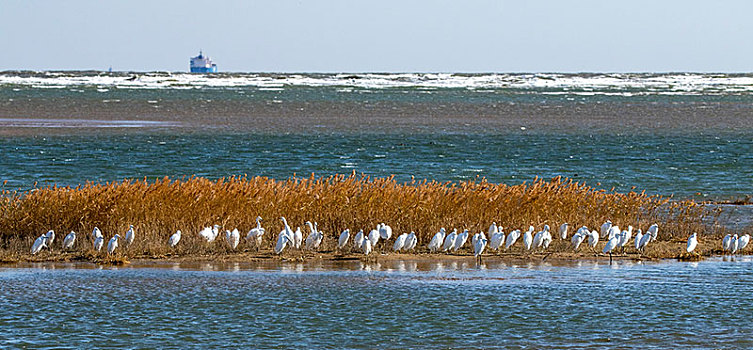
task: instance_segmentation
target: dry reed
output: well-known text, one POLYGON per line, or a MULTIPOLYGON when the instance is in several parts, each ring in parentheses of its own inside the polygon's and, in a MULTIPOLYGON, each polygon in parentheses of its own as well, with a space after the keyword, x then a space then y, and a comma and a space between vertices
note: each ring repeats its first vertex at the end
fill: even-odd
POLYGON ((167 247, 167 238, 179 228, 184 235, 176 251, 181 254, 224 254, 230 252, 221 236, 214 244, 205 244, 196 235, 201 228, 217 224, 229 229, 238 228, 243 235, 254 226, 256 217, 261 215, 266 230, 265 249, 270 249, 282 227, 279 217, 284 216, 295 230, 298 225, 306 234, 305 221, 317 221, 325 236, 323 250, 332 249, 340 232, 347 227, 354 233, 363 228, 366 232, 381 222, 389 223, 396 234, 415 231, 419 239, 419 249, 423 249, 440 227, 485 231, 494 220, 507 231, 532 225, 538 229, 547 223, 555 230, 563 222, 569 222, 573 233, 581 224, 596 229, 607 219, 623 227, 631 225, 645 229, 655 221, 661 225, 660 240, 675 240, 693 230, 702 235, 711 232, 707 222, 717 214, 692 201, 672 201, 668 198, 637 192, 620 193, 597 189, 559 177, 547 181, 540 179, 514 186, 489 183, 483 178, 465 182, 412 181, 400 184, 392 178, 372 178, 355 174, 325 177, 292 178, 279 181, 264 177, 229 177, 212 181, 198 176, 174 181, 166 178, 150 182, 145 179, 106 183, 88 183, 74 188, 52 186, 21 192, 3 191, 0 201, 0 249, 20 257, 26 256, 33 240, 50 229, 55 229, 57 250, 67 232, 76 231, 78 235, 75 250, 91 254, 90 233, 95 226, 101 229, 107 239, 116 233, 123 234, 132 223, 137 229, 137 240, 131 248, 119 250, 126 256, 162 256, 173 251, 167 247))

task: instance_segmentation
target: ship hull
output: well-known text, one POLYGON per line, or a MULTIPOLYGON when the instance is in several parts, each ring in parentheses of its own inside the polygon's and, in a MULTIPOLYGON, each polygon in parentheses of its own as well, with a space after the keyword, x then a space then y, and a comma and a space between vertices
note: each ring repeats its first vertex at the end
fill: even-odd
POLYGON ((210 68, 202 67, 190 67, 190 72, 193 73, 215 73, 217 72, 217 68, 218 67, 214 66, 210 68))

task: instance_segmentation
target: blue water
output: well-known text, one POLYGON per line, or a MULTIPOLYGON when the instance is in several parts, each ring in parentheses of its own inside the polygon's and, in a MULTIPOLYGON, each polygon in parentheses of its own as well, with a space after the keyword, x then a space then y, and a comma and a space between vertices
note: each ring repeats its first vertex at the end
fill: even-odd
POLYGON ((378 177, 395 176, 399 182, 425 178, 440 181, 458 181, 484 177, 490 181, 515 185, 540 177, 565 176, 594 187, 619 191, 644 190, 650 194, 707 200, 741 199, 753 195, 753 76, 748 74, 376 74, 216 74, 65 72, 0 72, 0 180, 7 181, 3 189, 27 189, 53 184, 74 186, 89 181, 118 181, 124 178, 204 176, 212 179, 232 175, 266 176, 279 179, 297 176, 361 173, 378 177))
POLYGON ((471 260, 453 262, 391 261, 367 264, 359 262, 344 263, 272 264, 233 263, 221 264, 162 264, 120 268, 97 268, 84 264, 21 265, 0 270, 0 344, 4 348, 287 348, 595 348, 646 349, 686 348, 701 349, 753 348, 753 330, 747 326, 753 307, 746 299, 753 291, 753 260, 744 257, 729 261, 717 259, 693 263, 676 262, 640 263, 621 261, 611 266, 604 262, 575 262, 561 265, 538 262, 504 263, 490 260, 476 266, 471 260))

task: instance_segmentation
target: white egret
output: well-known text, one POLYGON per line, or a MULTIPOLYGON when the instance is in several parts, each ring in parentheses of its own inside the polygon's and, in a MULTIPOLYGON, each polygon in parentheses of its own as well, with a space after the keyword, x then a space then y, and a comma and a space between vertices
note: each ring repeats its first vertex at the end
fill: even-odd
POLYGON ((743 235, 738 238, 738 251, 741 251, 749 244, 750 240, 750 235, 748 234, 744 234, 746 235, 743 235))
POLYGON ((642 230, 640 229, 638 229, 636 235, 635 234, 634 245, 636 250, 640 250, 640 241, 641 241, 643 237, 642 230))
MULTIPOLYGON (((288 236, 285 229, 283 230, 282 230, 278 236, 277 242, 275 248, 275 253, 279 255, 280 254, 281 254, 287 245, 289 243, 294 246, 295 245, 293 241, 290 236, 288 236)), ((288 230, 289 232, 289 227, 288 230)))
POLYGON ((317 233, 317 236, 313 244, 313 249, 318 249, 322 242, 324 237, 324 235, 323 231, 319 231, 317 222, 314 222, 314 229, 317 233))
POLYGON ((478 239, 474 245, 474 257, 480 259, 481 256, 487 244, 488 240, 485 238, 480 238, 482 239, 478 239))
POLYGON ((372 251, 372 243, 370 239, 364 239, 361 247, 364 254, 368 256, 372 251))
POLYGON ((547 249, 553 240, 553 238, 550 231, 549 232, 548 226, 547 226, 542 238, 542 247, 544 250, 547 249))
POLYGON ((651 225, 646 233, 651 235, 651 240, 653 241, 657 239, 659 227, 658 228, 658 224, 655 223, 651 225))
POLYGON ((175 248, 181 239, 182 235, 182 234, 181 230, 177 230, 174 234, 169 237, 168 244, 170 248, 175 248))
POLYGON ((351 230, 347 229, 343 231, 342 232, 339 237, 338 242, 338 249, 342 249, 347 243, 349 239, 350 235, 350 231, 351 230))
POLYGON ((202 229, 199 233, 199 236, 204 239, 207 243, 212 243, 216 238, 218 234, 220 226, 219 225, 215 225, 212 227, 206 227, 202 229))
POLYGON ((613 238, 615 237, 619 237, 619 236, 621 233, 620 227, 616 225, 612 225, 608 231, 607 238, 608 240, 613 238))
POLYGON ((46 238, 45 245, 49 248, 51 249, 52 244, 55 238, 55 234, 54 230, 49 230, 46 234, 46 238))
POLYGON ((310 231, 310 232, 305 241, 305 245, 307 250, 314 250, 316 245, 317 241, 321 242, 321 240, 319 240, 319 232, 315 229, 311 221, 306 221, 305 224, 309 227, 310 231))
POLYGON ((498 229, 498 231, 490 236, 489 247, 493 250, 498 251, 505 239, 505 236, 503 231, 498 229))
POLYGON ((737 252, 738 248, 738 235, 736 234, 734 234, 731 239, 730 242, 730 253, 734 255, 737 252))
POLYGON ((520 236, 521 234, 521 230, 517 229, 509 233, 505 241, 505 250, 509 249, 512 245, 514 245, 520 236))
POLYGON ((101 251, 102 248, 104 244, 104 237, 101 235, 96 237, 93 243, 93 249, 98 252, 101 251))
POLYGON ((612 250, 616 247, 619 242, 619 236, 614 236, 608 240, 604 248, 603 249, 603 253, 608 253, 610 257, 610 264, 612 261, 612 250))
POLYGON ((608 220, 600 226, 600 237, 602 238, 606 238, 608 234, 610 229, 612 226, 612 222, 609 220, 608 220))
POLYGON ((584 234, 580 231, 578 231, 572 236, 571 240, 572 246, 574 251, 577 251, 579 247, 582 243, 584 240, 586 236, 586 234, 584 234))
POLYGON ((265 229, 261 225, 262 218, 258 215, 256 219, 257 227, 253 228, 247 233, 246 240, 248 244, 255 244, 256 248, 260 249, 263 239, 263 235, 265 234, 265 229))
POLYGON ((688 239, 687 244, 686 251, 689 253, 693 252, 696 247, 698 243, 697 238, 697 233, 693 233, 688 239))
POLYGON ((400 235, 399 235, 393 245, 393 251, 397 252, 397 251, 401 250, 406 243, 407 237, 408 237, 408 233, 404 233, 400 235))
POLYGON ((591 249, 594 250, 599 241, 599 233, 598 233, 594 230, 592 230, 588 235, 588 244, 591 249))
MULTIPOLYGON (((381 236, 378 229, 374 229, 376 230, 371 230, 369 234, 367 239, 372 242, 371 243, 371 249, 375 248, 381 236)), ((379 227, 377 228, 381 228, 381 224, 377 226, 379 227)))
POLYGON ((237 247, 240 241, 240 236, 239 232, 237 228, 236 228, 232 231, 227 230, 226 229, 225 234, 226 241, 230 249, 233 250, 237 247))
POLYGON ((567 235, 568 227, 569 227, 568 223, 564 223, 559 227, 560 239, 564 240, 567 239, 567 235))
POLYGON ((94 228, 92 232, 92 240, 96 239, 98 237, 102 237, 103 235, 98 227, 94 227, 94 228))
POLYGON ((723 239, 722 243, 723 247, 723 251, 725 251, 726 252, 731 250, 730 244, 731 242, 732 236, 731 234, 727 234, 723 239))
POLYGON ((457 229, 454 229, 453 232, 452 232, 445 237, 444 243, 441 250, 445 251, 445 252, 454 247, 456 241, 458 236, 457 231, 457 229))
POLYGON ((534 229, 533 230, 533 226, 530 226, 528 231, 526 231, 523 235, 523 241, 525 249, 526 250, 530 250, 532 246, 533 242, 533 238, 532 234, 534 229))
POLYGON ((109 241, 107 247, 107 254, 110 255, 114 254, 115 251, 119 244, 118 241, 120 237, 120 235, 119 234, 115 234, 109 241))
POLYGON ((455 241, 455 246, 454 244, 453 250, 456 251, 461 248, 462 248, 465 243, 466 243, 469 236, 469 234, 468 229, 465 229, 464 232, 458 235, 455 241))
POLYGON ((76 236, 76 232, 72 231, 64 238, 63 245, 63 249, 66 250, 72 248, 75 242, 76 236))
POLYGON ((129 225, 129 228, 125 234, 125 239, 127 246, 129 246, 134 242, 135 238, 135 230, 133 225, 129 225))
POLYGON ((433 253, 440 249, 441 246, 444 241, 445 237, 445 229, 446 228, 442 227, 439 232, 436 233, 431 240, 428 245, 428 249, 433 253))
POLYGON ((359 230, 359 231, 355 236, 353 241, 355 249, 356 248, 361 249, 363 241, 365 238, 365 236, 363 230, 359 230))
POLYGON ((392 235, 392 228, 388 225, 381 223, 379 230, 380 238, 386 240, 390 239, 392 235))
POLYGON ((622 253, 624 253, 624 248, 627 244, 631 238, 632 234, 632 230, 633 228, 632 226, 628 226, 628 230, 623 230, 620 235, 620 238, 618 242, 618 247, 622 247, 622 253))
POLYGON ((648 244, 652 239, 652 235, 647 232, 647 233, 642 235, 640 241, 637 245, 637 249, 641 252, 643 252, 648 244))
POLYGON ((42 234, 41 236, 36 239, 31 248, 30 252, 33 256, 34 255, 40 252, 46 245, 47 236, 46 234, 42 234))
POLYGON ((472 237, 471 242, 472 247, 481 237, 481 235, 483 232, 479 233, 475 233, 472 237))
POLYGON ((493 222, 490 226, 488 232, 489 232, 489 236, 491 237, 498 232, 499 232, 500 228, 497 226, 496 222, 493 222))
POLYGON ((297 228, 293 235, 294 243, 295 248, 300 250, 303 242, 303 235, 300 227, 297 227, 297 228))
POLYGON ((404 246, 403 245, 403 250, 407 251, 415 249, 416 246, 418 242, 417 241, 417 236, 414 231, 411 231, 411 232, 406 239, 406 242, 404 246))
POLYGON ((535 236, 533 236, 533 247, 534 249, 541 248, 544 243, 544 239, 549 231, 549 225, 544 225, 544 229, 538 232, 537 232, 535 236))

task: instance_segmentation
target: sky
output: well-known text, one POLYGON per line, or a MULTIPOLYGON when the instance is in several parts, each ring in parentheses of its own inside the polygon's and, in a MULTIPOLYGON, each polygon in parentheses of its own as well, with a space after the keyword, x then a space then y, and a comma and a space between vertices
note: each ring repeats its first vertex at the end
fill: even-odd
POLYGON ((639 0, 632 1, 574 0, 487 1, 483 0, 312 0, 216 1, 94 0, 0 0, 0 70, 107 70, 158 71, 188 71, 189 58, 202 50, 216 62, 220 71, 267 72, 533 72, 753 72, 753 1, 639 0))

